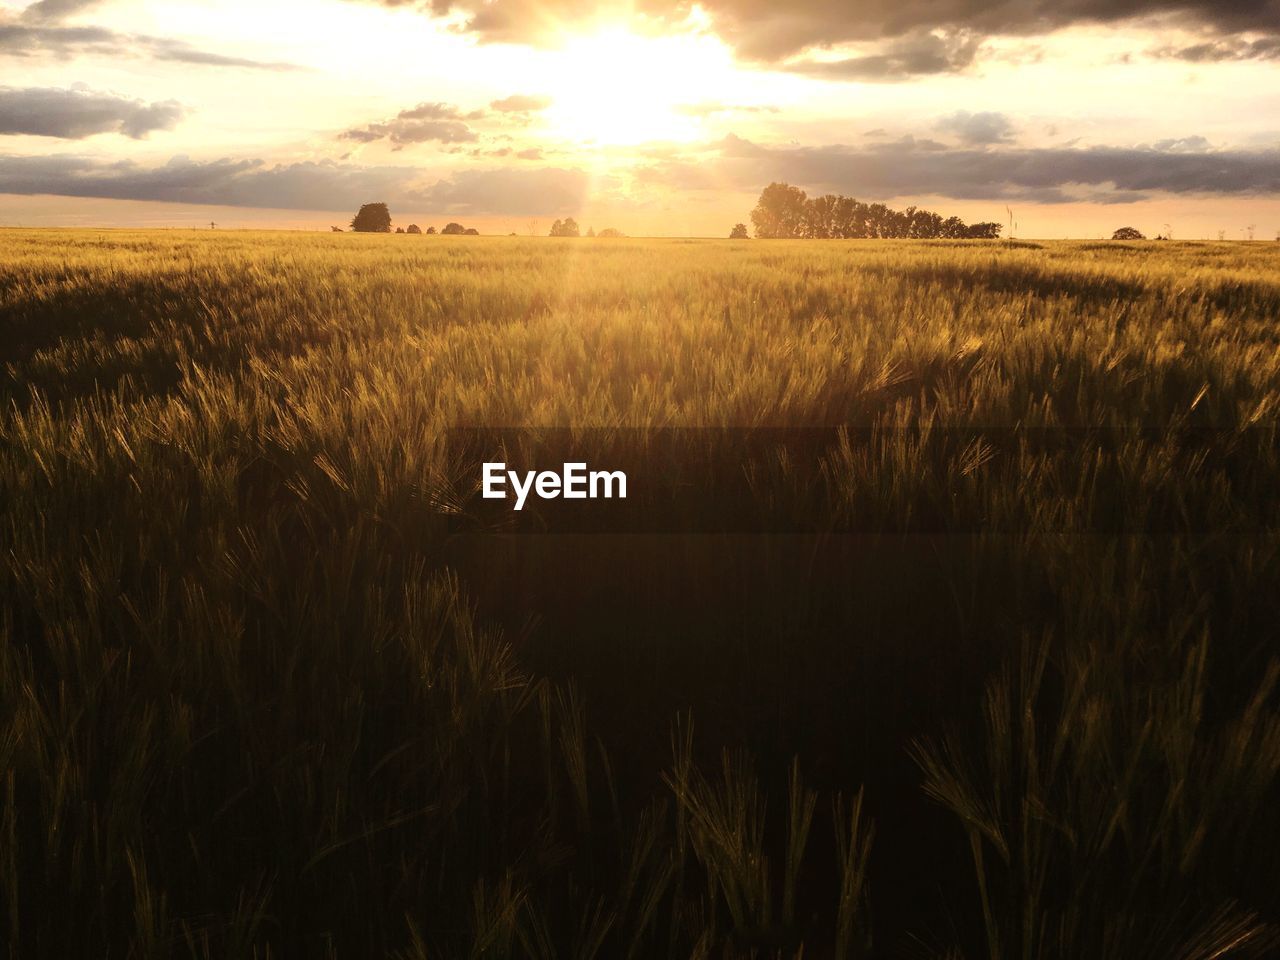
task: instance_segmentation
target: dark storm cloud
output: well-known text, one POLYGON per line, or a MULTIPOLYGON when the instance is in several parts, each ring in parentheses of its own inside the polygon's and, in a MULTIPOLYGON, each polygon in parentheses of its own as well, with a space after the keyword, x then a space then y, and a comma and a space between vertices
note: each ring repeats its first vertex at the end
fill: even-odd
POLYGON ((152 103, 81 89, 25 88, 0 87, 0 135, 31 135, 69 139, 80 139, 100 133, 117 133, 140 140, 152 131, 170 129, 183 117, 183 107, 175 101, 152 103))
POLYGON ((339 138, 365 144, 387 139, 398 149, 404 146, 426 142, 459 143, 475 142, 478 138, 465 121, 482 118, 483 111, 473 111, 465 114, 453 105, 438 103, 420 103, 415 107, 401 111, 395 118, 347 130, 339 138))
POLYGON ((1015 127, 1008 117, 998 112, 982 112, 972 113, 962 110, 941 119, 934 126, 938 131, 952 135, 965 144, 974 146, 1007 143, 1012 140, 1015 127))
MULTIPOLYGON (((1220 37, 1249 31, 1272 35, 1280 33, 1280 0, 856 0, 791 0, 783 5, 772 0, 702 0, 700 5, 711 15, 716 30, 745 57, 773 61, 815 46, 898 38, 940 31, 950 36, 968 32, 978 36, 1039 35, 1079 24, 1115 23, 1144 18, 1167 18, 1181 25, 1203 28, 1220 37)), ((610 5, 586 0, 361 0, 394 7, 412 7, 437 16, 461 14, 467 30, 487 41, 534 42, 547 39, 558 25, 608 13, 610 5)), ((614 3, 619 14, 633 10, 660 22, 683 19, 690 9, 689 0, 641 0, 636 4, 614 3)))
POLYGON ((1280 151, 1200 150, 1185 148, 1194 138, 1141 147, 951 149, 934 142, 910 139, 858 147, 770 148, 731 135, 718 145, 716 158, 710 161, 669 161, 651 165, 642 175, 647 182, 687 189, 724 189, 728 185, 746 192, 775 180, 785 181, 815 192, 837 192, 869 199, 933 195, 962 199, 1002 200, 1011 198, 1050 203, 1082 199, 1103 203, 1128 202, 1155 194, 1272 195, 1280 192, 1280 151))
POLYGON ((427 186, 419 186, 421 171, 411 167, 365 166, 334 162, 305 162, 271 165, 257 159, 222 159, 203 163, 178 156, 162 166, 148 167, 127 161, 111 162, 76 156, 14 157, 0 155, 0 193, 136 200, 303 210, 345 210, 377 198, 395 207, 451 214, 556 215, 577 212, 587 191, 588 177, 583 171, 552 168, 461 171, 427 186))

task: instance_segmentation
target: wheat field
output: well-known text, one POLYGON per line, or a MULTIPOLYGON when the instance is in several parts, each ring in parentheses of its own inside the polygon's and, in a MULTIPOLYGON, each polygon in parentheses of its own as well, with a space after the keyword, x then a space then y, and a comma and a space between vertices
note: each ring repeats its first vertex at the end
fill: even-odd
POLYGON ((13 958, 864 958, 1183 960, 1271 956, 1280 945, 1280 446, 1280 243, 573 240, 171 231, 0 230, 0 938, 13 958), (478 500, 477 445, 502 440, 525 459, 557 464, 582 445, 650 483, 624 506, 596 503, 576 527, 551 514, 514 529, 478 500))

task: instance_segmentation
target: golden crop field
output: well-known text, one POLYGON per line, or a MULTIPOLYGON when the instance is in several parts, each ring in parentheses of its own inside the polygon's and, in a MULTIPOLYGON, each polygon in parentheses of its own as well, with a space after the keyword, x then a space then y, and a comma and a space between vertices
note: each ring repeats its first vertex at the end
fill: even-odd
POLYGON ((0 230, 0 812, 0 939, 16 957, 782 958, 963 957, 993 960, 1197 960, 1274 956, 1280 933, 1280 495, 1280 243, 575 240, 174 231, 0 230), (480 497, 479 459, 500 446, 514 463, 557 465, 582 449, 632 478, 634 497, 589 505, 587 525, 541 507, 513 526, 480 497))

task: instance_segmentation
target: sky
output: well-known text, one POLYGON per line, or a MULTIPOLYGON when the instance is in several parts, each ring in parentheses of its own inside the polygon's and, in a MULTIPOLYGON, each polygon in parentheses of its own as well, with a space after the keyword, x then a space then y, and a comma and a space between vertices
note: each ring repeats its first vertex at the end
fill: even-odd
POLYGON ((362 202, 387 201, 397 225, 441 226, 453 220, 489 233, 545 234, 557 217, 633 235, 726 236, 773 180, 901 207, 913 204, 970 220, 1014 221, 1021 237, 1100 237, 1127 225, 1177 238, 1280 238, 1280 0, 643 0, 613 3, 567 0, 0 0, 0 225, 38 226, 279 228, 318 230, 346 224, 362 202))

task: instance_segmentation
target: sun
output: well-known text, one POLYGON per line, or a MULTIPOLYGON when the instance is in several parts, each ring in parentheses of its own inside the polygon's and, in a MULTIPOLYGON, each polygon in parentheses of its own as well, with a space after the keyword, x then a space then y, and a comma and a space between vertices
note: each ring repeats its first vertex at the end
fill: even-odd
POLYGON ((725 85, 732 61, 718 40, 704 35, 643 36, 622 27, 606 27, 593 33, 568 38, 551 59, 550 76, 544 78, 554 101, 546 116, 550 129, 561 136, 582 143, 602 146, 631 145, 652 141, 689 141, 698 137, 702 128, 697 118, 682 107, 714 97, 725 85))

